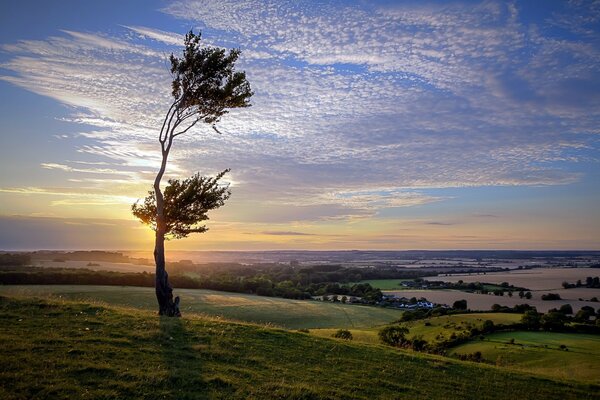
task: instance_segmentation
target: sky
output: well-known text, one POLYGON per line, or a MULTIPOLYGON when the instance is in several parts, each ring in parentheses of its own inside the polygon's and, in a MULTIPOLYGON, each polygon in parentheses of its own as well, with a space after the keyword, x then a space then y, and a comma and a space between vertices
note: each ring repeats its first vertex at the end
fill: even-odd
POLYGON ((242 49, 237 68, 245 71, 253 90, 252 107, 232 111, 219 122, 220 135, 203 125, 177 138, 168 163, 167 179, 188 177, 197 171, 209 176, 227 168, 232 195, 224 207, 210 213, 209 232, 166 244, 170 250, 526 249, 600 249, 600 1, 195 1, 21 1, 0 3, 0 249, 152 249, 154 233, 131 216, 131 204, 147 194, 160 163, 159 125, 170 104, 169 54, 181 54, 184 34, 191 29, 202 34, 204 45, 242 49))

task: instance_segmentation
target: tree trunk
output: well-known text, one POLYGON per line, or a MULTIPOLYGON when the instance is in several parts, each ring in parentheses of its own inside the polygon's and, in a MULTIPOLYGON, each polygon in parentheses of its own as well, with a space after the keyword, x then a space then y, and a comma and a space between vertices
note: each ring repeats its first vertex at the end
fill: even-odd
POLYGON ((172 141, 171 137, 167 149, 163 150, 161 167, 155 179, 154 186, 155 191, 157 215, 156 216, 156 230, 154 256, 156 268, 155 273, 155 290, 159 306, 159 315, 163 315, 173 317, 180 317, 181 315, 179 308, 180 299, 178 296, 173 299, 173 289, 168 280, 168 274, 166 270, 165 253, 164 245, 165 239, 166 225, 164 215, 164 198, 160 188, 160 183, 165 171, 168 156, 172 141))
POLYGON ((159 315, 180 317, 181 315, 179 308, 180 297, 173 298, 173 289, 168 280, 168 274, 165 267, 164 238, 164 233, 157 226, 154 256, 156 268, 155 277, 155 290, 159 306, 159 315))

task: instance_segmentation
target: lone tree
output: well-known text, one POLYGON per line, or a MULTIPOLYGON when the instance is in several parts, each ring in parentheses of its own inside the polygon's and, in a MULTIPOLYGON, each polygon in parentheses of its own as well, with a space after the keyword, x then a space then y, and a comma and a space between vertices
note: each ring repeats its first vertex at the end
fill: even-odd
POLYGON ((200 223, 208 219, 207 212, 222 206, 230 195, 228 187, 220 185, 219 180, 230 170, 226 170, 213 177, 205 177, 196 174, 186 180, 170 180, 163 193, 160 187, 174 139, 192 129, 198 122, 209 124, 218 132, 215 125, 220 119, 230 109, 250 106, 249 99, 253 94, 244 72, 235 72, 235 64, 240 54, 240 49, 227 50, 211 47, 200 46, 201 34, 190 31, 185 37, 182 58, 171 54, 172 94, 173 100, 164 118, 158 138, 161 147, 162 161, 153 185, 153 189, 141 204, 135 203, 132 207, 132 213, 156 232, 154 254, 156 268, 155 285, 160 315, 173 316, 180 316, 179 305, 179 297, 173 298, 173 290, 168 280, 168 274, 165 267, 165 254, 164 245, 165 239, 186 237, 191 233, 204 233, 208 228, 200 223))

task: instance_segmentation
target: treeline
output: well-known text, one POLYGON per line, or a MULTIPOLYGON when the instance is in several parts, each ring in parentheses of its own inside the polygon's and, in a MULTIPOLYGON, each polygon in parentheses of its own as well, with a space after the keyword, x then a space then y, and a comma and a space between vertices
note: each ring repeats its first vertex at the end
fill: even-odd
POLYGON ((585 283, 582 282, 582 280, 579 280, 575 283, 570 283, 566 281, 565 280, 562 284, 563 288, 567 289, 574 288, 584 287, 587 288, 600 288, 600 277, 596 276, 597 277, 592 277, 590 276, 585 278, 585 283))
MULTIPOLYGON (((330 294, 359 297, 366 303, 374 304, 382 299, 382 294, 380 290, 372 287, 368 284, 342 284, 326 282, 303 285, 300 281, 284 280, 275 282, 268 277, 263 275, 251 276, 235 276, 228 273, 195 277, 179 274, 172 274, 169 278, 174 287, 190 289, 206 289, 296 299, 308 299, 315 296, 330 294)), ((129 273, 109 271, 96 271, 84 269, 49 268, 31 267, 6 267, 0 270, 0 284, 14 285, 19 284, 53 284, 76 285, 108 285, 154 287, 154 275, 146 272, 136 273, 129 273)))
POLYGON ((0 266, 22 266, 31 264, 31 255, 24 253, 0 253, 0 266))

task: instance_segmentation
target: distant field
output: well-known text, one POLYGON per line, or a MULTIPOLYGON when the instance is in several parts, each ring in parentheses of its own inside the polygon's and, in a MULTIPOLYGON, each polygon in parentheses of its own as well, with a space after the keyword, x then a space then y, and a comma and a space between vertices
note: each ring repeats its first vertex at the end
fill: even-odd
POLYGON ((513 270, 509 272, 492 272, 484 274, 465 274, 445 276, 428 277, 424 279, 437 280, 441 280, 449 282, 456 282, 460 280, 467 283, 474 282, 484 282, 498 284, 506 282, 518 287, 525 287, 534 290, 545 290, 562 289, 562 282, 567 281, 574 284, 579 279, 584 281, 587 276, 600 276, 600 269, 590 268, 537 268, 527 270, 513 270))
MULTIPOLYGON (((290 329, 311 328, 366 328, 384 324, 397 320, 401 317, 402 311, 384 308, 302 300, 295 300, 195 289, 177 289, 176 294, 182 297, 182 313, 199 313, 242 321, 276 325, 290 329)), ((0 286, 0 295, 49 296, 61 296, 68 299, 79 299, 96 301, 154 311, 157 307, 153 288, 110 286, 27 285, 15 285, 13 286, 0 286)))
MULTIPOLYGON (((479 294, 453 290, 412 290, 390 291, 386 293, 395 293, 399 296, 410 297, 424 297, 433 302, 443 304, 452 305, 454 301, 462 299, 467 300, 469 309, 485 311, 490 310, 493 304, 498 304, 512 307, 518 304, 529 304, 536 307, 539 312, 546 312, 552 308, 558 308, 563 304, 571 304, 575 311, 586 305, 596 309, 600 307, 600 303, 585 301, 580 301, 577 299, 582 292, 577 292, 578 289, 569 289, 566 294, 571 298, 563 298, 563 300, 553 301, 544 301, 540 299, 541 295, 549 292, 560 293, 562 297, 564 292, 555 290, 547 291, 533 292, 533 298, 530 300, 519 298, 516 292, 512 297, 506 296, 496 296, 492 294, 479 294)), ((600 298, 600 289, 586 289, 588 291, 593 290, 597 291, 600 298)))
POLYGON ((600 384, 600 335, 573 334, 544 332, 501 332, 484 336, 486 340, 474 340, 468 343, 453 348, 449 353, 450 355, 463 354, 468 354, 480 351, 484 359, 501 366, 507 366, 518 370, 537 373, 561 379, 574 379, 591 383, 600 384), (567 346, 568 351, 559 348, 560 344, 567 346), (514 345, 508 342, 514 338, 514 345))
POLYGON ((370 284, 372 287, 381 289, 382 290, 401 290, 406 289, 401 286, 401 282, 406 281, 410 281, 413 279, 379 279, 377 280, 365 280, 358 282, 354 282, 357 283, 370 284))
POLYGON ((97 271, 135 272, 146 272, 153 273, 155 269, 155 266, 142 265, 127 263, 117 263, 101 261, 71 261, 69 260, 62 262, 47 260, 35 260, 32 264, 37 267, 54 268, 85 269, 97 271), (88 267, 89 263, 96 264, 88 267))

